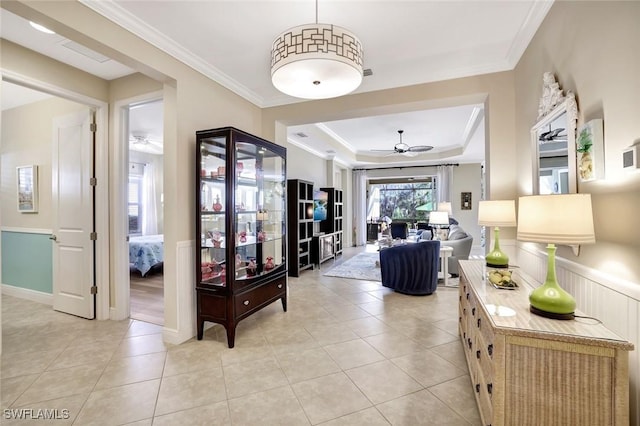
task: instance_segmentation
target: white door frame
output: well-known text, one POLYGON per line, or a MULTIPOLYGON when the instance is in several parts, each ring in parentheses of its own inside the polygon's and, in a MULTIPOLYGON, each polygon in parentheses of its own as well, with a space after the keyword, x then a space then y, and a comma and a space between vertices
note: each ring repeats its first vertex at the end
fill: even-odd
POLYGON ((115 305, 110 314, 110 318, 114 320, 122 320, 130 317, 130 282, 129 277, 130 271, 128 259, 128 244, 126 240, 128 233, 127 205, 128 181, 129 146, 128 124, 129 110, 130 105, 163 100, 163 91, 156 91, 150 93, 118 101, 114 105, 113 123, 114 135, 114 141, 111 160, 111 172, 112 202, 111 210, 112 214, 112 224, 111 232, 113 264, 114 299, 115 305))
POLYGON ((97 184, 95 188, 95 214, 97 236, 95 258, 97 295, 96 296, 96 319, 101 320, 109 319, 110 290, 109 285, 109 188, 108 147, 108 103, 67 89, 8 70, 2 69, 2 80, 21 85, 91 107, 96 109, 96 120, 97 130, 95 136, 96 140, 95 149, 95 175, 97 179, 97 184))

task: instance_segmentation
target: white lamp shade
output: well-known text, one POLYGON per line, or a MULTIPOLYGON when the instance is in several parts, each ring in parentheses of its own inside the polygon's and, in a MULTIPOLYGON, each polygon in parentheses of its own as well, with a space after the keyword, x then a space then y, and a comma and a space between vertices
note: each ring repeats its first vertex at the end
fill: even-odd
POLYGON ((595 238, 591 199, 590 194, 556 194, 552 195, 543 195, 519 197, 517 236, 518 240, 544 243, 568 245, 575 245, 595 243, 595 238))
POLYGON ((478 215, 478 224, 482 226, 511 227, 516 226, 516 217, 515 200, 484 200, 479 202, 478 215))
POLYGON ((341 96, 349 93, 358 88, 363 79, 363 50, 359 39, 351 32, 341 27, 328 24, 308 24, 292 28, 282 33, 274 40, 271 53, 271 70, 272 82, 277 89, 288 95, 305 99, 323 99, 341 96))
POLYGON ((452 206, 451 202, 440 202, 439 201, 437 210, 439 211, 443 211, 447 212, 450 217, 452 214, 452 206))
POLYGON ((449 225, 449 216, 447 212, 443 211, 432 211, 429 216, 429 224, 432 225, 449 225))

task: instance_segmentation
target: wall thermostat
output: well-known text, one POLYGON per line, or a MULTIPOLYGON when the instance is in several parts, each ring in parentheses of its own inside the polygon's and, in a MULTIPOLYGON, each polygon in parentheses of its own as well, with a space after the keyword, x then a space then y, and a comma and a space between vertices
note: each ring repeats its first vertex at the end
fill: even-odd
POLYGON ((637 144, 625 149, 624 148, 622 155, 623 169, 628 170, 636 170, 640 169, 639 159, 640 149, 640 145, 637 144))

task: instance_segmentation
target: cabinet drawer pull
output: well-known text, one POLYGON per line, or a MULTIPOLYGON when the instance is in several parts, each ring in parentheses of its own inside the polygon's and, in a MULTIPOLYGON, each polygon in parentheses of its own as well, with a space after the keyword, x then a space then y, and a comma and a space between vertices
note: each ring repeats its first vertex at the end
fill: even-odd
POLYGON ((476 309, 474 306, 472 309, 472 315, 475 316, 475 313, 476 309))
POLYGON ((277 286, 280 290, 283 286, 282 284, 278 284, 277 286))
POLYGON ((466 315, 466 308, 463 308, 463 314, 466 315))
POLYGON ((468 301, 470 297, 470 293, 466 293, 466 298, 468 301))
POLYGON ((460 302, 462 300, 462 296, 460 294, 459 299, 460 302))
POLYGON ((487 384, 487 390, 489 394, 492 394, 492 383, 488 383, 490 384, 487 384))
POLYGON ((472 342, 470 338, 467 339, 469 349, 473 348, 472 347, 472 342))
POLYGON ((250 303, 250 301, 248 300, 246 300, 242 303, 246 306, 248 306, 250 303))
POLYGON ((459 317, 459 323, 463 322, 462 321, 462 317, 460 315, 459 317))
POLYGON ((481 324, 481 318, 478 318, 477 321, 477 327, 480 328, 481 324))
POLYGON ((475 388, 477 393, 479 393, 480 389, 480 384, 476 384, 475 388))
POLYGON ((463 332, 463 339, 466 339, 466 332, 463 332))
POLYGON ((487 350, 489 355, 492 356, 493 350, 493 344, 489 344, 491 345, 488 345, 487 350))
POLYGON ((477 359, 480 359, 480 356, 481 352, 482 351, 478 350, 477 349, 476 354, 477 359))

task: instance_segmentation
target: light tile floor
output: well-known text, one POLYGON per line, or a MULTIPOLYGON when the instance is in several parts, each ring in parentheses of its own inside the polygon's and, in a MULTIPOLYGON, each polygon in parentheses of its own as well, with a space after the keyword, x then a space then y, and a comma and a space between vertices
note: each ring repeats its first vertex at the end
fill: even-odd
MULTIPOLYGON (((457 289, 440 287, 433 295, 420 297, 397 294, 374 282, 322 276, 332 265, 324 264, 321 271, 305 271, 300 278, 290 278, 288 312, 277 302, 238 324, 235 349, 228 349, 223 328, 216 325, 207 330, 203 341, 192 340, 176 346, 162 343, 162 327, 139 321, 89 321, 52 311, 52 307, 4 295, 2 299, 3 354, 1 360, 1 408, 57 409, 60 416, 70 417, 54 424, 94 425, 311 425, 481 425, 457 329, 457 289)), ((9 420, 3 411, 2 425, 25 424, 30 422, 9 420)), ((342 261, 358 252, 354 249, 347 249, 342 261)))

